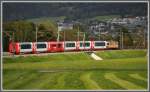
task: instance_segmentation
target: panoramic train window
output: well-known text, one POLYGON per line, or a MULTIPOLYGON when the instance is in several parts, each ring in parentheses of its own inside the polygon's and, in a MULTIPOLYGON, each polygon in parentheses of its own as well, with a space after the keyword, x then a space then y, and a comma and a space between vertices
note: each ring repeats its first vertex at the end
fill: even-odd
POLYGON ((56 44, 52 44, 52 47, 62 48, 62 44, 60 43, 56 44))
POLYGON ((80 47, 84 47, 82 46, 89 47, 90 45, 90 43, 88 42, 84 43, 80 43, 80 47))
POLYGON ((46 48, 46 44, 37 44, 37 48, 46 48))
POLYGON ((61 48, 62 46, 62 44, 58 44, 58 48, 61 48))
POLYGON ((20 45, 21 49, 31 49, 31 44, 22 44, 20 45))
POLYGON ((56 44, 52 44, 51 48, 52 47, 56 47, 56 44))
POLYGON ((57 49, 58 48, 61 48, 62 46, 62 44, 58 43, 60 44, 56 44, 57 49))
POLYGON ((75 43, 66 43, 66 47, 75 47, 75 43))
POLYGON ((95 46, 105 46, 105 42, 95 42, 95 46))

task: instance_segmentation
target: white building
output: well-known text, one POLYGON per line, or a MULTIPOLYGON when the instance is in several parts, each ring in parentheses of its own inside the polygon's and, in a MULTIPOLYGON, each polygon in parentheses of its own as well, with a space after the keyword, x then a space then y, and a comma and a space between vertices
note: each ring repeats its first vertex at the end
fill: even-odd
POLYGON ((68 29, 73 29, 73 24, 71 23, 58 23, 58 31, 62 31, 68 29))

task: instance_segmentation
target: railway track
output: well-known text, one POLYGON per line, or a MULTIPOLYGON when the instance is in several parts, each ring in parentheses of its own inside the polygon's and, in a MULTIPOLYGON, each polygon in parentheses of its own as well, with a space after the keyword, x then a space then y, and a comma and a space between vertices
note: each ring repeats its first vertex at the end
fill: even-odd
MULTIPOLYGON (((3 55, 2 57, 19 57, 19 56, 27 57, 27 56, 46 56, 46 55, 57 55, 57 54, 77 54, 77 53, 82 53, 85 52, 86 54, 91 55, 93 52, 95 53, 95 52, 97 52, 97 51, 104 51, 104 50, 97 50, 97 51, 73 51, 73 52, 69 51, 68 52, 36 53, 36 54, 25 54, 25 53, 24 54, 23 53, 18 55, 12 54, 8 52, 4 52, 2 53, 3 55)), ((116 50, 120 50, 120 49, 116 49, 116 50)), ((126 49, 126 50, 130 50, 130 49, 126 49)), ((111 49, 110 50, 108 49, 109 51, 111 51, 111 49)), ((141 50, 141 49, 138 49, 138 50, 141 50)), ((137 49, 134 49, 137 50, 137 49)), ((124 49, 125 50, 125 49, 124 49)))
POLYGON ((3 52, 3 57, 20 57, 21 56, 25 57, 30 56, 42 56, 51 55, 64 54, 72 54, 83 53, 84 52, 88 54, 88 53, 92 53, 97 51, 75 51, 73 52, 59 52, 47 53, 43 53, 29 54, 23 54, 23 53, 18 55, 12 54, 8 52, 3 52))

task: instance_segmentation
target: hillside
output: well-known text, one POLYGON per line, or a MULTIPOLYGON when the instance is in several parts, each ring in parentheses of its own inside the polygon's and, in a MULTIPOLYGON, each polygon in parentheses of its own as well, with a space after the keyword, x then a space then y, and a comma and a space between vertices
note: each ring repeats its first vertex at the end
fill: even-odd
POLYGON ((147 15, 147 7, 146 3, 4 3, 3 12, 4 21, 10 21, 14 20, 27 19, 43 17, 52 17, 67 16, 65 17, 69 20, 83 19, 90 18, 97 16, 106 15, 122 15, 120 16, 127 15, 143 16, 147 15))

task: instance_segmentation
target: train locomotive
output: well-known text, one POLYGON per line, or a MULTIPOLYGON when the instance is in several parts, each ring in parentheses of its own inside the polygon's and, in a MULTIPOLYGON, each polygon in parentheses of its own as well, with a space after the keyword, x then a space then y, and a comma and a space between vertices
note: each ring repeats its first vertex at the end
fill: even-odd
POLYGON ((118 49, 118 42, 112 41, 58 41, 60 42, 55 41, 52 41, 48 42, 10 42, 9 47, 9 52, 12 53, 18 54, 25 53, 41 53, 48 52, 46 53, 53 52, 57 52, 74 51, 90 51, 97 50, 114 49, 118 49))

